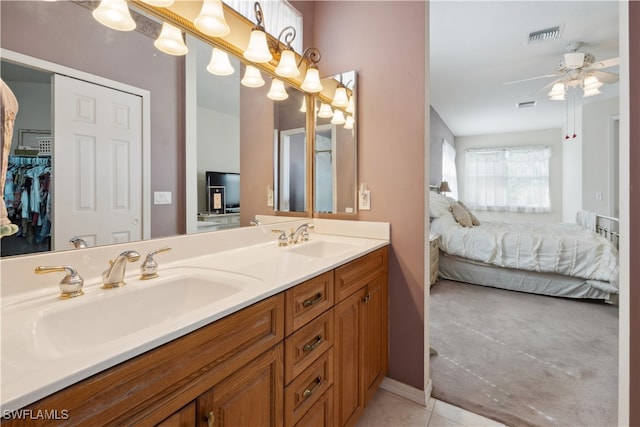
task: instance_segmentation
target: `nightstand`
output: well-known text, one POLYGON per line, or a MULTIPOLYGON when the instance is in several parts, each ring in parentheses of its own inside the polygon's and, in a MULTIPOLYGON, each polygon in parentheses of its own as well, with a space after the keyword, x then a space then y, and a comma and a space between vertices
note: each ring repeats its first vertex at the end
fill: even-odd
POLYGON ((430 258, 430 285, 432 285, 436 282, 438 277, 439 261, 439 246, 440 234, 430 234, 429 237, 430 246, 429 244, 430 252, 429 256, 430 258))

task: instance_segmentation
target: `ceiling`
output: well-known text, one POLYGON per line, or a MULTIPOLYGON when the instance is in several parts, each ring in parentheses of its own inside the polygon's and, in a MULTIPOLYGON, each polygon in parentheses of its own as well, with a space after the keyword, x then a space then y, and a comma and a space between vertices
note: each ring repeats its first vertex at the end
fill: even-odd
MULTIPOLYGON (((567 101, 549 101, 547 94, 551 88, 542 89, 556 78, 552 77, 507 85, 503 83, 539 76, 553 74, 569 43, 581 42, 585 44, 577 51, 594 54, 595 62, 618 57, 618 1, 430 1, 430 103, 455 136, 478 135, 540 129, 561 128, 567 123, 567 105, 597 102, 617 96, 619 83, 603 85, 601 95, 584 98, 580 89, 567 92, 567 101), (559 39, 528 44, 528 33, 560 25, 563 27, 559 39), (517 109, 516 104, 528 101, 537 101, 535 107, 517 109)), ((603 70, 618 73, 618 66, 603 70)))

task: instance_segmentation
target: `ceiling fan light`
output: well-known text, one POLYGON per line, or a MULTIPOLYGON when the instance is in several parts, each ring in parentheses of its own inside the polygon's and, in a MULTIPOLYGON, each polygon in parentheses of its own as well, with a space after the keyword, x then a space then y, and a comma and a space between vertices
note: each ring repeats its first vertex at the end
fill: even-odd
POLYGON ((584 88, 583 91, 583 97, 589 97, 601 94, 602 93, 597 86, 596 88, 590 89, 584 88))
POLYGON ((200 13, 195 19, 194 23, 197 29, 207 35, 214 37, 224 37, 230 33, 230 28, 226 22, 223 10, 223 6, 221 0, 204 0, 202 6, 200 13))
POLYGON ((564 101, 565 99, 565 95, 563 94, 559 94, 561 95, 556 95, 550 96, 550 100, 555 101, 564 101))
POLYGON ((164 21, 161 32, 158 38, 154 43, 154 46, 161 51, 168 54, 176 56, 185 55, 188 51, 188 49, 184 42, 181 30, 174 26, 165 22, 164 21))
POLYGON ((604 84, 598 80, 596 76, 592 75, 589 75, 584 79, 583 84, 583 89, 586 90, 598 89, 599 88, 604 84))
POLYGON ((566 92, 566 88, 564 84, 564 83, 559 82, 554 84, 551 90, 548 94, 551 98, 561 96, 563 100, 566 92))
POLYGON ((250 65, 246 65, 245 73, 241 81, 244 86, 255 88, 263 86, 265 83, 260 72, 256 67, 250 65))
POLYGON ((287 93, 285 89, 284 84, 281 80, 273 79, 270 89, 267 95, 268 98, 278 101, 287 99, 289 95, 287 93))
POLYGON ((136 28, 136 24, 131 16, 127 5, 124 0, 102 0, 97 8, 92 12, 92 16, 99 22, 109 28, 121 31, 130 31, 136 28))
POLYGON ((282 51, 280 60, 275 70, 276 74, 282 77, 296 77, 300 75, 300 72, 297 65, 294 51, 290 49, 286 49, 282 51))
POLYGON ((328 118, 333 117, 333 112, 329 104, 323 103, 321 103, 320 108, 318 112, 318 117, 323 118, 328 118))
POLYGON ((234 73, 234 69, 230 62, 228 54, 216 47, 213 47, 210 62, 206 68, 208 72, 212 74, 222 76, 226 76, 230 75, 234 73))

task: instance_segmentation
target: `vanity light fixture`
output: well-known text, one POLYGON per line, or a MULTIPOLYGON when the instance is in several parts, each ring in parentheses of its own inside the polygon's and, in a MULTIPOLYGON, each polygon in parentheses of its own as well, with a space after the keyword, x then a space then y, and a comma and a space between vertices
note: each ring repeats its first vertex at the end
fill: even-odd
POLYGON ((330 123, 338 125, 345 124, 346 120, 343 111, 339 109, 335 109, 333 113, 333 116, 330 123))
POLYGON ((323 118, 329 118, 333 117, 333 112, 329 104, 323 103, 321 103, 320 108, 318 112, 318 117, 323 118))
POLYGON ((226 22, 223 10, 223 6, 221 0, 203 0, 202 8, 199 15, 195 18, 194 23, 197 29, 208 36, 217 37, 224 37, 230 33, 230 28, 226 22))
POLYGON ((352 115, 347 115, 346 118, 344 128, 347 129, 353 129, 354 123, 354 119, 352 115))
POLYGON ((353 114, 355 110, 355 104, 354 95, 352 94, 349 98, 347 106, 345 110, 348 113, 353 114))
POLYGON ((92 16, 99 22, 109 28, 121 31, 130 31, 136 29, 136 24, 131 15, 125 0, 101 0, 99 6, 92 12, 92 16))
POLYGON ((206 68, 209 73, 220 76, 226 76, 230 75, 234 73, 234 69, 230 62, 228 54, 222 50, 216 47, 213 47, 210 62, 206 68))
POLYGON ((168 7, 174 4, 174 0, 140 0, 143 1, 143 2, 153 6, 160 7, 168 7))
POLYGON ((282 77, 296 77, 300 75, 300 72, 296 60, 295 53, 291 45, 296 36, 295 28, 291 26, 286 26, 281 32, 278 38, 278 46, 276 49, 280 54, 278 65, 275 70, 276 74, 282 77), (280 39, 284 34, 284 39, 285 47, 281 50, 279 49, 280 43, 280 39))
POLYGON ((285 89, 284 84, 281 80, 277 79, 273 79, 270 89, 267 95, 268 98, 278 101, 287 99, 289 95, 288 94, 285 89))
POLYGON ((255 88, 263 86, 265 82, 262 77, 260 70, 253 66, 247 64, 245 71, 245 73, 241 81, 244 86, 249 87, 255 88))
POLYGON ((185 55, 188 51, 188 49, 184 42, 181 30, 174 26, 165 22, 164 21, 159 37, 154 42, 154 46, 161 51, 168 54, 176 56, 185 55))
POLYGON ((316 93, 322 91, 323 88, 320 82, 319 73, 317 65, 321 58, 320 51, 316 48, 312 47, 305 50, 298 66, 306 59, 308 63, 305 77, 301 87, 305 91, 311 93, 316 93))
POLYGON ((338 107, 343 108, 348 106, 349 100, 346 88, 344 84, 340 81, 337 86, 335 92, 333 100, 331 105, 338 107))
POLYGON ((306 99, 303 95, 301 106, 299 110, 300 112, 305 113, 306 113, 307 109, 306 108, 306 99))
POLYGON ((263 25, 263 13, 259 2, 255 2, 254 7, 257 24, 253 28, 250 37, 249 43, 247 48, 244 52, 244 57, 249 60, 256 63, 269 63, 273 58, 269 50, 265 29, 263 25))

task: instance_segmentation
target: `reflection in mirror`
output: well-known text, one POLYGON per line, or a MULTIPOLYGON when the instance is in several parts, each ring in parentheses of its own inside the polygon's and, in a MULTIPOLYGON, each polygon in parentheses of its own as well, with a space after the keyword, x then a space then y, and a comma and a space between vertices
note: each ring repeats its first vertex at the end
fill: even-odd
POLYGON ((304 93, 285 84, 288 95, 287 99, 276 102, 274 110, 274 152, 276 156, 275 160, 274 187, 274 210, 281 212, 305 212, 307 204, 307 181, 306 160, 307 156, 306 137, 306 108, 307 98, 304 93))
POLYGON ((314 213, 323 214, 352 214, 356 212, 356 192, 357 182, 356 165, 357 161, 356 112, 356 71, 349 71, 323 80, 322 84, 326 87, 335 87, 332 98, 332 103, 326 102, 322 99, 318 99, 315 130, 314 165, 314 213), (343 98, 341 103, 337 98, 343 98))

